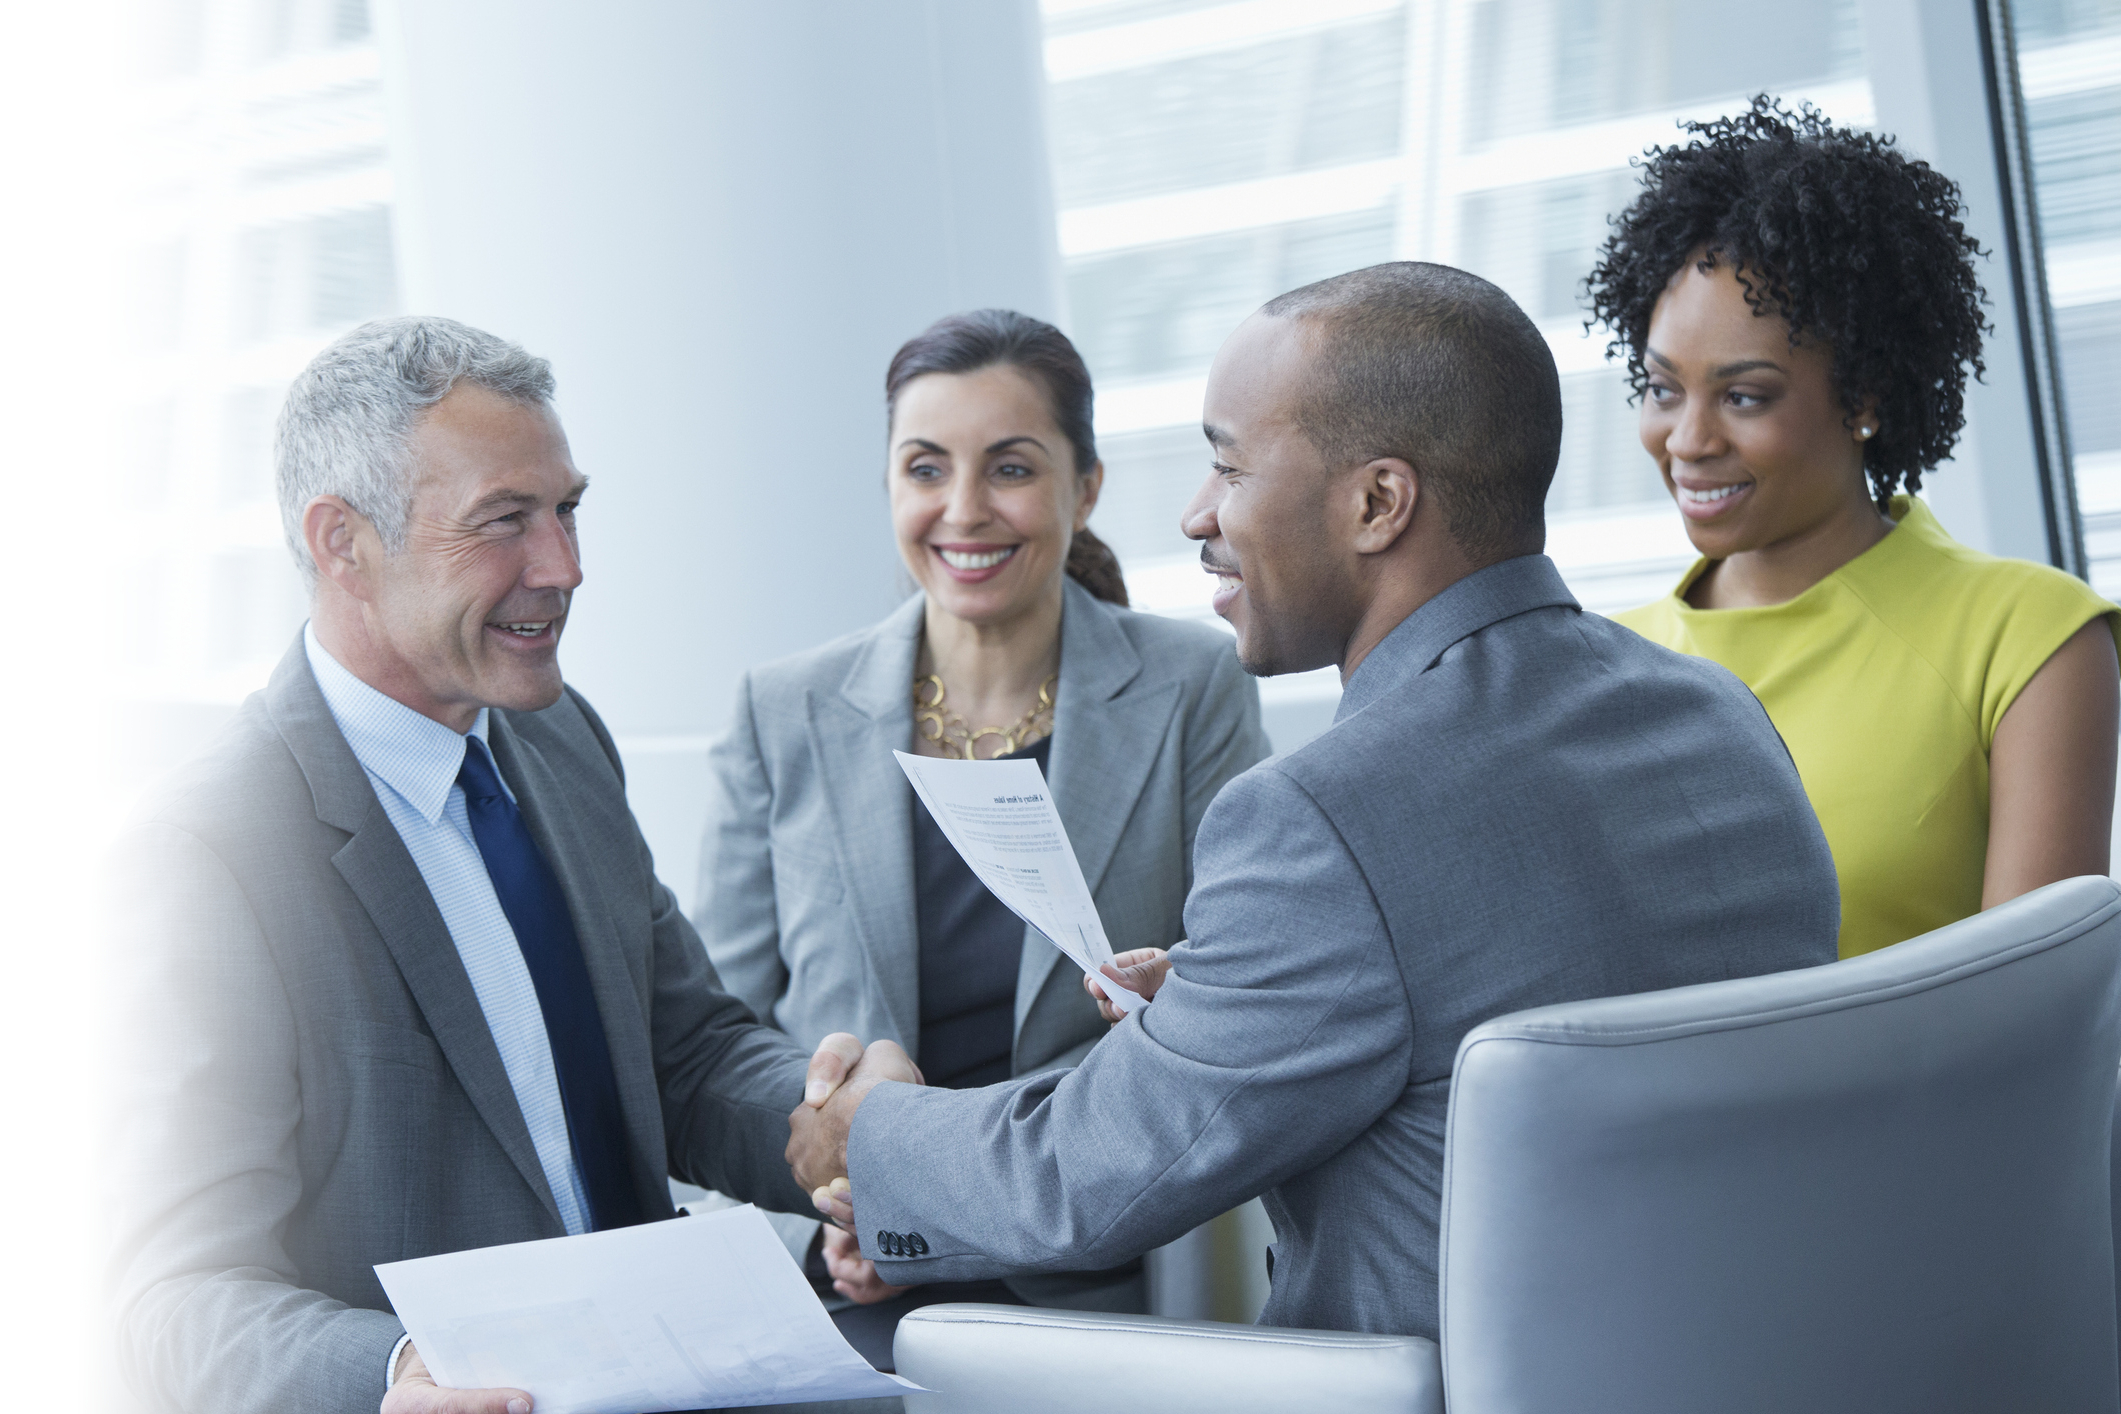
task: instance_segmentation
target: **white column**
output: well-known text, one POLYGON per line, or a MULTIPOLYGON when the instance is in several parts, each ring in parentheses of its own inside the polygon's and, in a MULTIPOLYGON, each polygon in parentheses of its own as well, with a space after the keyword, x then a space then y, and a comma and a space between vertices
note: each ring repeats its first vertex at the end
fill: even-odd
POLYGON ((1926 161, 1960 185, 1966 208, 1964 225, 1990 255, 1978 263, 1979 278, 1991 302, 1985 310, 1995 329, 1984 342, 1985 381, 1969 380, 1966 396, 1967 426, 1954 456, 1925 481, 1923 493, 1952 535, 1980 550, 2047 563, 2049 550, 2029 390, 2009 269, 2001 183, 1987 104, 1976 5, 1929 3, 1924 0, 1862 0, 1865 48, 1879 131, 1897 136, 1900 149, 1926 161))
POLYGON ((377 12, 389 102, 402 308, 464 319, 552 359, 575 459, 594 482, 581 517, 586 578, 562 653, 566 674, 598 706, 629 755, 634 801, 668 882, 687 895, 698 846, 703 737, 720 727, 740 670, 875 622, 904 588, 885 507, 882 378, 893 349, 941 314, 992 304, 1059 317, 1059 266, 1044 134, 1042 58, 1035 0, 637 0, 598 6, 566 0, 382 0, 377 12))

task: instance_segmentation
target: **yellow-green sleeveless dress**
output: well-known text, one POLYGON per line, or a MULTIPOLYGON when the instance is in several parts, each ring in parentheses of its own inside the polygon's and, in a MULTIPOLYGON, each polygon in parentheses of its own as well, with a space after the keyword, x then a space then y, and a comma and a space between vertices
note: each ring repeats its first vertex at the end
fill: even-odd
POLYGON ((2057 648, 2086 623, 2106 615, 2121 647, 2121 612, 2081 581, 2051 567, 1979 553, 1952 540, 1921 501, 1902 495, 1890 504, 1896 528, 1869 550, 1787 603, 1764 607, 1701 611, 1683 597, 1709 564, 1698 560, 1668 597, 1616 616, 1619 622, 1672 649, 1720 662, 1752 689, 1785 739, 1831 848, 1841 889, 1840 955, 1850 957, 1919 935, 1980 911, 1988 834, 1990 749, 1996 727, 2018 694, 2057 648))

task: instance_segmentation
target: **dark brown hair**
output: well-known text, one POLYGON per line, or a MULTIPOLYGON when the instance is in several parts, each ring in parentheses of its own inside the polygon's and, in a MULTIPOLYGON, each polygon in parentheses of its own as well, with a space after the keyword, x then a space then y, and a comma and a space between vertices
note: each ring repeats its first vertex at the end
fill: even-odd
MULTIPOLYGON (((893 355, 885 380, 887 417, 894 412, 898 395, 913 379, 932 373, 963 374, 998 365, 1021 369, 1044 390, 1056 425, 1070 443, 1077 474, 1086 474, 1097 462, 1093 423, 1093 387, 1087 367, 1071 342, 1056 327, 1012 310, 984 309, 943 317, 906 343, 893 355)), ((1128 599, 1118 560, 1109 547, 1087 529, 1073 533, 1065 572, 1098 599, 1126 607, 1128 599)))

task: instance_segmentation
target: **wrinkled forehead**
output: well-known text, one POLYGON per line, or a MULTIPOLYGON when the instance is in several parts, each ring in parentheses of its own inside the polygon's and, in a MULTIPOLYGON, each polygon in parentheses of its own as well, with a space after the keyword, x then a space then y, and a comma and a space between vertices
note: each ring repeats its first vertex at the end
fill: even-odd
POLYGON ((556 411, 547 403, 518 401, 473 385, 461 385, 415 421, 408 438, 412 492, 416 508, 456 509, 506 492, 536 503, 566 499, 587 482, 575 465, 556 411))

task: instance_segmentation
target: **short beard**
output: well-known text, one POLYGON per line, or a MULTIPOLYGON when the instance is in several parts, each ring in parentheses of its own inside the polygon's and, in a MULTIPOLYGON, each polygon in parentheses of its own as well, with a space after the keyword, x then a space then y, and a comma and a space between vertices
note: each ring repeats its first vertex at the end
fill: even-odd
MULTIPOLYGON (((1253 677, 1269 677, 1338 665, 1363 614, 1362 591, 1355 571, 1337 551, 1324 526, 1320 508, 1299 501, 1292 504, 1274 539, 1275 572, 1269 577, 1255 561, 1250 578, 1271 578, 1275 586, 1270 605, 1248 597, 1248 625, 1237 650, 1241 667, 1253 677)), ((1313 496, 1323 496, 1333 476, 1321 476, 1313 496)))
MULTIPOLYGON (((1340 664, 1353 629, 1347 625, 1336 625, 1321 615, 1296 613, 1268 616, 1261 614, 1256 603, 1252 607, 1246 632, 1238 641, 1238 659, 1243 670, 1254 677, 1272 677, 1340 664)), ((1315 604, 1306 606, 1314 609, 1325 606, 1315 604)))

